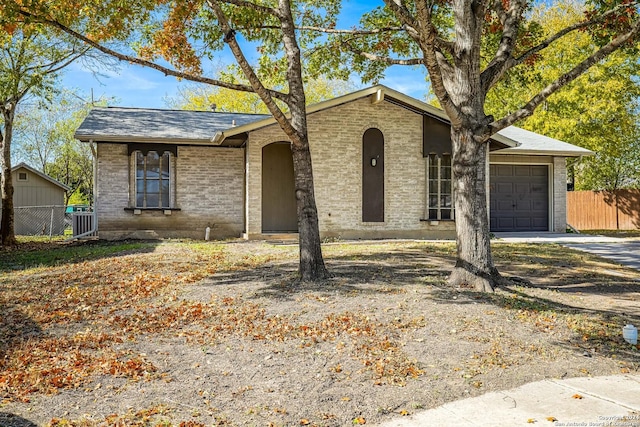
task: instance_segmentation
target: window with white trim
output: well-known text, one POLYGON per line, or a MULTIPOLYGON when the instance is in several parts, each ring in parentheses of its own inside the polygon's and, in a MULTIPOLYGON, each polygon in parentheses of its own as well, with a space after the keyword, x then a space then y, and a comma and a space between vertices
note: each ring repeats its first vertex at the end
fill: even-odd
POLYGON ((426 191, 427 201, 427 219, 432 220, 454 220, 454 207, 452 178, 451 155, 447 154, 438 155, 436 154, 429 154, 427 158, 427 164, 426 168, 427 176, 427 187, 426 191))
POLYGON ((134 151, 135 161, 135 208, 171 208, 171 197, 172 179, 171 168, 172 156, 169 151, 164 151, 161 155, 156 151, 149 151, 146 155, 141 151, 134 151))

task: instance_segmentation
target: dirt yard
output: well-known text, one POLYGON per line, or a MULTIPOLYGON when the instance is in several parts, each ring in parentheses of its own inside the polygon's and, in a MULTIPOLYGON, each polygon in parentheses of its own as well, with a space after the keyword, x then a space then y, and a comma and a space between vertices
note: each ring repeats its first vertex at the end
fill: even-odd
POLYGON ((482 393, 510 388, 541 379, 637 372, 640 366, 640 350, 623 342, 620 332, 626 323, 640 324, 640 273, 555 245, 494 244, 495 259, 502 273, 530 280, 490 295, 446 287, 445 278, 453 263, 454 245, 447 243, 403 242, 337 242, 324 245, 325 259, 333 277, 321 284, 300 284, 295 281, 297 246, 259 242, 200 243, 168 241, 116 246, 96 242, 62 249, 57 244, 0 252, 0 415, 0 426, 41 426, 340 426, 376 423, 482 393))

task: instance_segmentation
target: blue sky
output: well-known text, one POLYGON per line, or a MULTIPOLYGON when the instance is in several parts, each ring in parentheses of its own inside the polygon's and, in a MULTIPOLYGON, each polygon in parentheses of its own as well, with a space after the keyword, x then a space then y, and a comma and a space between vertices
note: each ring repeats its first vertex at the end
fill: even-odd
MULTIPOLYGON (((155 70, 123 63, 117 69, 107 70, 99 70, 99 76, 91 70, 84 67, 79 63, 74 63, 67 69, 62 78, 62 82, 65 87, 78 89, 80 93, 85 99, 90 100, 92 90, 94 99, 104 97, 116 99, 109 105, 152 108, 166 108, 164 98, 175 96, 180 86, 188 85, 188 82, 180 82, 155 70)), ((425 74, 422 68, 394 66, 388 69, 385 77, 380 83, 419 99, 424 99, 428 91, 425 81, 425 74)), ((361 0, 345 0, 343 6, 339 27, 346 28, 356 24, 362 13, 381 2, 361 0)), ((229 64, 233 62, 233 58, 229 52, 223 52, 220 58, 220 64, 229 64)), ((205 69, 205 74, 212 75, 214 71, 205 69)), ((355 76, 354 81, 359 85, 359 81, 355 76)))

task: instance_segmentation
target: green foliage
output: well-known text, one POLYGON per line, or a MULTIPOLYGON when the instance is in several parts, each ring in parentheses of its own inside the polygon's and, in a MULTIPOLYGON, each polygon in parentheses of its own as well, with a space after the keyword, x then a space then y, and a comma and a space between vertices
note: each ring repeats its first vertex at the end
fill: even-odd
POLYGON ((20 103, 28 96, 36 96, 48 101, 56 91, 55 83, 60 70, 86 53, 86 48, 79 46, 79 42, 61 37, 53 30, 42 25, 21 23, 5 24, 6 16, 5 6, 0 2, 0 23, 5 31, 0 31, 0 105, 1 121, 0 140, 2 148, 2 186, 1 190, 2 202, 2 223, 0 227, 0 239, 3 245, 13 245, 15 241, 13 225, 13 187, 10 175, 11 163, 11 149, 15 116, 20 103))
POLYGON ((53 82, 50 75, 45 74, 42 69, 49 60, 46 55, 48 49, 44 38, 39 29, 25 31, 17 29, 12 33, 4 32, 0 33, 0 100, 4 103, 13 101, 15 105, 26 93, 29 89, 43 95, 47 94, 48 90, 52 88, 53 82), (31 65, 35 66, 34 70, 30 71, 31 65))
POLYGON ((10 251, 3 253, 0 259, 0 271, 4 272, 19 269, 60 265, 71 263, 82 262, 101 258, 126 251, 141 250, 147 250, 152 251, 155 243, 133 242, 103 242, 87 243, 75 246, 61 246, 53 247, 48 242, 41 247, 34 243, 25 241, 23 245, 17 250, 10 251))
MULTIPOLYGON (((93 158, 90 146, 75 139, 74 133, 93 105, 86 102, 77 94, 71 91, 62 90, 57 93, 50 102, 41 99, 22 105, 16 116, 14 152, 16 158, 43 172, 70 187, 67 197, 76 199, 74 203, 90 204, 92 199, 93 185, 93 158)), ((100 100, 93 104, 104 105, 105 100, 100 100)))
MULTIPOLYGON (((366 31, 373 31, 374 33, 361 35, 343 34, 335 35, 329 38, 331 46, 327 60, 328 66, 333 68, 354 71, 359 74, 364 82, 377 82, 384 77, 385 72, 389 65, 385 60, 376 61, 359 54, 361 52, 374 52, 378 58, 419 58, 421 53, 417 45, 410 39, 402 28, 402 24, 398 18, 390 9, 386 7, 377 7, 363 15, 360 21, 360 28, 366 31), (334 52, 344 52, 345 56, 341 57, 334 52)), ((440 23, 448 20, 450 11, 446 7, 439 10, 440 23)))
MULTIPOLYGON (((637 20, 640 14, 640 6, 633 0, 587 0, 587 5, 591 6, 585 13, 586 19, 591 19, 599 16, 608 11, 615 12, 608 14, 601 25, 590 27, 588 31, 597 45, 602 46, 609 42, 618 35, 631 29, 633 22, 637 20)), ((633 44, 629 44, 626 48, 627 53, 637 56, 640 51, 637 45, 633 44)))
MULTIPOLYGON (((212 110, 212 105, 216 105, 216 111, 262 114, 269 114, 268 110, 257 94, 248 92, 239 92, 228 89, 206 85, 188 85, 181 88, 177 96, 165 98, 165 102, 168 107, 175 109, 198 110, 212 110)), ((307 104, 313 104, 351 92, 355 89, 355 85, 347 81, 329 80, 322 77, 308 80, 305 85, 305 92, 307 104)), ((229 76, 230 72, 222 72, 220 77, 228 81, 246 83, 243 79, 236 78, 240 73, 233 73, 233 78, 229 76)), ((282 109, 286 110, 286 105, 281 105, 282 109)))
MULTIPOLYGON (((640 94, 640 82, 637 78, 640 68, 636 58, 625 51, 618 51, 552 96, 529 118, 521 124, 523 128, 596 151, 596 156, 583 158, 574 168, 577 189, 611 189, 638 185, 640 165, 640 125, 638 113, 640 94)), ((544 88, 548 84, 559 77, 596 48, 596 43, 588 32, 576 32, 572 37, 561 39, 545 50, 533 66, 525 64, 513 70, 487 95, 486 112, 498 117, 502 117, 515 111, 544 88)), ((566 0, 549 7, 542 6, 536 9, 531 19, 541 23, 545 34, 552 34, 583 19, 585 9, 578 2, 566 0)))

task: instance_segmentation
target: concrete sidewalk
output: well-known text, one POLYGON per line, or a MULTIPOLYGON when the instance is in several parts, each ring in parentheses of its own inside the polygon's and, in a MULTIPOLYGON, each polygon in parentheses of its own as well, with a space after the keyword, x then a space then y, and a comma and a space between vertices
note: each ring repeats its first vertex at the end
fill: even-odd
POLYGON ((380 427, 456 426, 490 426, 494 427, 529 426, 587 426, 640 427, 640 375, 618 375, 614 376, 557 380, 550 379, 528 384, 512 390, 488 393, 481 396, 448 403, 442 406, 407 417, 399 418, 380 425, 380 427))

